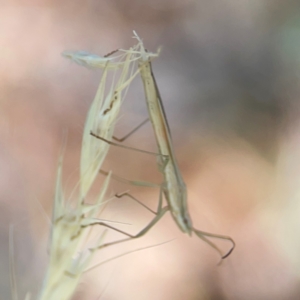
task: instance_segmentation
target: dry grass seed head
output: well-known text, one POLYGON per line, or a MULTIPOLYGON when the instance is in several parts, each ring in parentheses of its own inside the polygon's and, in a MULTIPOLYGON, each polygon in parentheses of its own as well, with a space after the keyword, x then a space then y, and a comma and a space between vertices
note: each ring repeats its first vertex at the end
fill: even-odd
POLYGON ((55 206, 53 212, 53 220, 50 244, 50 255, 47 273, 39 300, 69 299, 77 287, 79 279, 91 260, 95 251, 102 243, 103 236, 101 236, 95 245, 89 249, 82 250, 91 226, 99 213, 100 207, 104 202, 104 198, 110 179, 110 173, 105 180, 95 203, 91 205, 85 204, 84 200, 94 182, 109 149, 108 144, 91 136, 90 131, 106 139, 111 140, 114 128, 126 90, 139 71, 134 71, 134 62, 141 57, 141 41, 137 45, 121 55, 113 57, 101 57, 81 51, 77 52, 63 52, 64 56, 83 66, 103 69, 103 75, 93 102, 89 110, 83 135, 80 169, 80 194, 76 205, 72 206, 64 197, 62 185, 62 165, 63 159, 61 155, 57 172, 57 176, 55 196, 55 206), (107 78, 109 71, 113 71, 114 81, 106 94, 107 78), (115 73, 120 72, 119 76, 115 73))
MULTIPOLYGON (((99 170, 109 149, 109 145, 105 142, 98 139, 90 135, 91 131, 107 140, 111 140, 116 122, 119 114, 121 105, 123 101, 126 90, 139 71, 133 72, 133 66, 135 55, 131 53, 122 54, 124 61, 120 62, 109 61, 104 69, 103 76, 98 89, 97 93, 88 113, 84 130, 81 155, 80 175, 81 173, 80 185, 81 195, 84 199, 98 175, 99 170), (119 64, 122 63, 122 69, 116 84, 113 83, 105 96, 105 89, 107 77, 108 67, 115 63, 119 64)), ((117 74, 114 74, 114 81, 116 80, 117 74)))
MULTIPOLYGON (((84 241, 89 231, 88 225, 95 222, 95 218, 99 211, 99 207, 102 203, 110 180, 110 176, 107 177, 102 187, 102 189, 95 204, 88 206, 82 201, 74 207, 64 198, 64 194, 62 188, 62 155, 58 167, 57 176, 55 198, 55 204, 53 212, 53 221, 50 245, 50 255, 47 273, 39 299, 69 299, 74 292, 76 288, 81 275, 86 268, 92 258, 94 253, 87 249, 82 251, 84 241)), ((102 243, 99 240, 97 244, 102 243)))

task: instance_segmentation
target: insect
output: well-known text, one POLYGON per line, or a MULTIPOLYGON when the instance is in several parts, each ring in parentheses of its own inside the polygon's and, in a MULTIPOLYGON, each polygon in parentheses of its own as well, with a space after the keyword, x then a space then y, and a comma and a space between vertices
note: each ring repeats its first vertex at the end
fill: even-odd
POLYGON ((135 36, 139 39, 142 54, 143 54, 139 62, 140 71, 144 87, 145 93, 149 116, 153 127, 158 147, 159 153, 167 157, 165 160, 158 161, 158 167, 162 170, 164 177, 163 192, 169 207, 172 217, 182 231, 190 235, 194 232, 197 236, 206 242, 216 250, 218 251, 223 259, 229 256, 235 247, 235 241, 230 237, 206 232, 195 229, 192 224, 187 205, 187 195, 186 186, 184 182, 174 154, 170 130, 158 87, 152 70, 151 60, 147 57, 147 53, 142 42, 137 35, 135 36), (206 237, 224 239, 230 241, 232 245, 231 249, 223 256, 218 247, 206 237))
MULTIPOLYGON (((135 33, 135 36, 139 42, 139 68, 144 87, 148 112, 153 128, 158 148, 158 169, 163 173, 164 181, 160 187, 160 192, 159 203, 157 212, 152 211, 156 215, 150 223, 141 231, 136 235, 131 235, 119 230, 118 231, 132 238, 137 238, 143 235, 157 223, 168 210, 171 214, 181 231, 190 235, 194 233, 218 252, 223 260, 229 256, 235 248, 235 242, 231 237, 207 232, 199 230, 193 227, 191 218, 189 214, 187 203, 187 195, 186 186, 184 182, 179 168, 176 159, 173 148, 170 130, 159 91, 152 69, 151 60, 151 55, 145 49, 141 40, 135 33), (209 238, 214 238, 226 240, 232 242, 232 247, 224 256, 221 251, 209 238), (163 208, 162 193, 166 199, 168 205, 163 208)), ((140 185, 150 185, 145 183, 129 181, 113 175, 118 180, 140 185)), ((128 193, 123 193, 118 197, 127 196, 140 203, 138 200, 128 193)), ((130 148, 112 142, 106 140, 111 145, 117 145, 124 148, 130 148)), ((92 135, 104 141, 105 139, 91 132, 92 135)), ((107 175, 103 170, 101 173, 107 175)))

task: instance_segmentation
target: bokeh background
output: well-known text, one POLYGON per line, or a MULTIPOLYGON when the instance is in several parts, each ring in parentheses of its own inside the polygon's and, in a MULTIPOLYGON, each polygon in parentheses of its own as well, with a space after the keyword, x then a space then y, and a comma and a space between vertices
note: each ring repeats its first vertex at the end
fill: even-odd
MULTIPOLYGON (((125 48, 133 45, 132 30, 136 30, 143 39, 148 49, 154 51, 162 45, 162 55, 152 64, 165 106, 179 163, 188 188, 189 206, 195 227, 211 232, 233 236, 237 244, 236 251, 218 267, 219 257, 211 248, 195 237, 191 238, 181 233, 168 214, 148 235, 140 240, 116 246, 99 253, 98 261, 128 251, 174 239, 171 243, 136 252, 108 263, 87 274, 73 299, 300 299, 300 125, 299 121, 300 13, 300 1, 286 0, 234 0, 228 1, 206 0, 152 0, 142 1, 115 0, 61 1, 11 0, 0 2, 0 144, 0 299, 10 299, 9 274, 8 227, 14 225, 15 260, 19 293, 22 299, 28 289, 35 293, 40 289, 47 260, 47 244, 57 162, 62 145, 64 130, 69 131, 65 160, 65 189, 70 192, 76 183, 83 125, 89 105, 93 98, 102 73, 83 68, 62 58, 60 53, 65 50, 83 50, 102 55, 120 47, 125 48)), ((162 182, 162 177, 156 168, 155 159, 120 149, 112 149, 104 166, 127 178, 162 182)), ((137 80, 128 94, 117 129, 117 135, 122 136, 147 116, 140 80, 137 80)), ((136 204, 124 199, 112 202, 104 212, 104 217, 133 224, 128 230, 136 233, 152 216, 136 204)), ((153 208, 157 206, 158 190, 129 187, 113 182, 110 193, 131 189, 132 193, 153 208)), ((155 141, 149 124, 125 142, 131 146, 155 152, 155 141)), ((230 246, 224 242, 216 241, 224 251, 230 246)))

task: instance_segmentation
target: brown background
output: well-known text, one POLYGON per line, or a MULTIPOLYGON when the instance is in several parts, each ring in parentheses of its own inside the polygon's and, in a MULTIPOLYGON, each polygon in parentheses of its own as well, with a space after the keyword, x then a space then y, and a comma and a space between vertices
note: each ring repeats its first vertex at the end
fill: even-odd
MULTIPOLYGON (((88 107, 94 96, 101 72, 85 69, 62 58, 59 54, 65 50, 84 50, 101 55, 120 47, 125 48, 133 45, 132 30, 136 30, 143 39, 148 49, 154 51, 163 45, 161 56, 154 63, 154 69, 169 120, 178 161, 188 187, 189 207, 196 227, 208 231, 232 236, 237 244, 236 251, 217 268, 218 257, 216 253, 196 237, 190 238, 179 231, 170 216, 166 217, 142 240, 121 245, 99 253, 98 261, 129 250, 177 238, 168 244, 134 253, 102 266, 85 277, 74 299, 121 299, 299 299, 300 254, 299 155, 300 145, 299 118, 300 9, 297 1, 238 0, 232 1, 203 0, 199 1, 160 0, 58 1, 1 1, 0 18, 0 144, 0 299, 10 299, 8 264, 8 224, 15 225, 15 259, 21 300, 29 289, 35 293, 39 290, 47 258, 46 246, 49 228, 47 216, 51 214, 57 158, 61 149, 63 130, 69 130, 64 173, 66 193, 70 193, 76 181, 83 125, 88 107)), ((125 177, 159 182, 163 179, 156 169, 154 158, 113 148, 104 167, 125 177)), ((117 130, 117 135, 122 135, 144 119, 147 114, 139 80, 127 96, 117 130)), ((130 232, 137 232, 152 216, 128 200, 111 202, 103 217, 131 223, 130 232)), ((156 151, 151 126, 147 125, 125 143, 134 147, 156 151)), ((134 194, 152 207, 156 207, 158 190, 129 187, 134 194)), ((127 190, 128 186, 112 183, 111 192, 127 190)), ((219 246, 225 251, 229 245, 220 241, 219 246)))

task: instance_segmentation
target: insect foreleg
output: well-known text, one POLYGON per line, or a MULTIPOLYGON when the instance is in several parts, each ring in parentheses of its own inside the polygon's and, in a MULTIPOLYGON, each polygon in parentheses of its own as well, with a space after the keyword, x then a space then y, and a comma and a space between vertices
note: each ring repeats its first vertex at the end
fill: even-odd
MULTIPOLYGON (((111 177, 116 180, 120 182, 121 182, 132 185, 136 186, 151 187, 160 187, 161 185, 162 184, 157 184, 145 181, 141 181, 129 180, 125 178, 112 174, 111 177)), ((109 173, 107 171, 101 170, 98 172, 106 176, 108 176, 109 173)))
POLYGON ((101 140, 109 144, 110 145, 122 148, 129 150, 130 150, 147 154, 155 156, 167 157, 167 156, 162 154, 148 151, 134 148, 132 147, 127 146, 118 144, 108 140, 100 136, 99 136, 91 131, 90 134, 96 138, 101 140))

